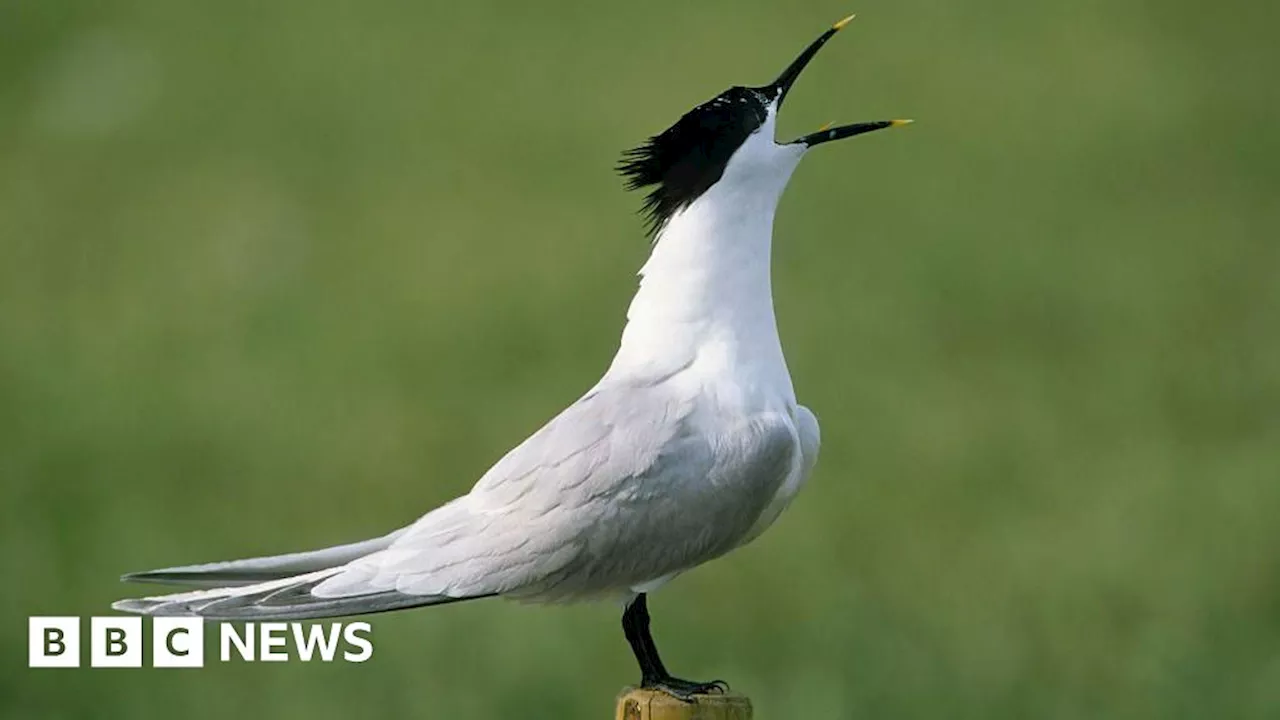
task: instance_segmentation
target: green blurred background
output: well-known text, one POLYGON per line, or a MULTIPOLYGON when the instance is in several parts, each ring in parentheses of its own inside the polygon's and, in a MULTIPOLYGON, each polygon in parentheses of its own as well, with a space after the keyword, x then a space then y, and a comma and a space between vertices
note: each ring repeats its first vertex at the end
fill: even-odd
POLYGON ((377 535, 466 490, 491 462, 593 383, 610 359, 648 242, 612 167, 619 153, 731 84, 766 82, 833 19, 860 12, 798 83, 780 123, 787 138, 826 122, 915 116, 917 125, 816 150, 799 169, 778 211, 774 273, 779 322, 800 398, 820 415, 825 445, 815 478, 778 525, 752 546, 679 579, 652 600, 656 636, 674 670, 692 677, 724 677, 755 700, 759 718, 1211 718, 1280 716, 1280 119, 1274 8, 1264 2, 883 2, 403 3, 5 1, 0 7, 0 562, 5 580, 0 715, 9 718, 604 718, 636 671, 612 605, 543 608, 491 601, 376 617, 374 659, 362 665, 216 663, 203 671, 26 670, 26 615, 103 613, 111 600, 140 590, 115 582, 121 571, 293 550, 377 535))

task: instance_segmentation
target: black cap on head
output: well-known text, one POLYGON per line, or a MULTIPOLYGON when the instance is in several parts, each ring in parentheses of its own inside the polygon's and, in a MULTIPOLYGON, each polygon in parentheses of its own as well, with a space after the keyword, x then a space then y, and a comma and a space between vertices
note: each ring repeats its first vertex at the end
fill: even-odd
MULTIPOLYGON (((686 113, 674 125, 635 148, 625 152, 617 168, 630 191, 652 186, 641 209, 647 219, 649 232, 654 235, 677 212, 691 204, 720 179, 732 155, 768 118, 769 106, 776 101, 778 109, 801 72, 826 42, 853 19, 852 15, 836 23, 805 48, 772 83, 759 87, 735 86, 686 113)), ((897 120, 839 126, 807 135, 792 142, 809 147, 826 142, 908 122, 897 120)))
POLYGON ((767 119, 767 107, 772 98, 764 96, 760 90, 738 86, 727 90, 711 100, 695 107, 669 128, 636 148, 626 151, 617 169, 626 179, 627 190, 655 186, 646 196, 642 211, 647 218, 650 232, 655 233, 674 214, 690 204, 720 179, 731 156, 767 119))

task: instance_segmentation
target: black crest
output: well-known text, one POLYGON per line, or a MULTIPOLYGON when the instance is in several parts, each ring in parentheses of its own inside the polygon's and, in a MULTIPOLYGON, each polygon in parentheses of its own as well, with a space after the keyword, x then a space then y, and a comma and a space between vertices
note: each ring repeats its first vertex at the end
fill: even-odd
POLYGON ((733 87, 690 111, 672 126, 639 146, 624 153, 617 169, 626 180, 629 191, 653 186, 645 198, 642 210, 647 219, 649 232, 655 235, 674 214, 692 203, 720 179, 731 156, 767 119, 767 107, 775 91, 771 87, 761 88, 733 87))

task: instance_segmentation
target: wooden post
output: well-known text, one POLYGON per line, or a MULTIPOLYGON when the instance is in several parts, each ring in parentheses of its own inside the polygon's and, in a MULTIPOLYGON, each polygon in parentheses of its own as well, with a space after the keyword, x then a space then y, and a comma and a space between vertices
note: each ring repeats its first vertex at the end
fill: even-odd
POLYGON ((691 702, 684 702, 659 691, 627 687, 617 698, 616 720, 752 720, 752 705, 747 697, 734 693, 699 695, 691 702))

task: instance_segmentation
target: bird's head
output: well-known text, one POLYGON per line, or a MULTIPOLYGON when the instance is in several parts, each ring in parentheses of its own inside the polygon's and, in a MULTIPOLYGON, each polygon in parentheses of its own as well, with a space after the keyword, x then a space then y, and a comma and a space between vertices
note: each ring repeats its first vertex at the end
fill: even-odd
POLYGON ((676 213, 686 208, 721 180, 765 187, 780 193, 803 153, 817 145, 881 129, 905 125, 910 120, 887 120, 828 127, 788 142, 778 142, 774 136, 776 116, 799 74, 827 41, 853 19, 851 15, 831 26, 803 50, 772 83, 757 87, 734 86, 687 112, 671 127, 625 153, 617 169, 626 178, 628 189, 652 188, 646 196, 643 209, 654 234, 676 213))

